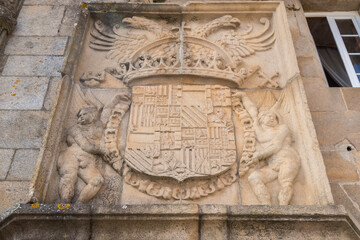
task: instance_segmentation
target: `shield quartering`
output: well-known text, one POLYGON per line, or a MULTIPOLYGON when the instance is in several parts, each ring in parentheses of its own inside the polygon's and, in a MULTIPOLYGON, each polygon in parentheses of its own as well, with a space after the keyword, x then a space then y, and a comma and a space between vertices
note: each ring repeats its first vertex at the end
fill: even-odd
POLYGON ((170 177, 180 181, 194 177, 210 176, 217 175, 226 171, 236 162, 236 152, 234 130, 232 122, 231 101, 230 88, 216 85, 160 85, 156 86, 133 86, 133 97, 125 157, 127 164, 137 171, 154 176, 170 177))

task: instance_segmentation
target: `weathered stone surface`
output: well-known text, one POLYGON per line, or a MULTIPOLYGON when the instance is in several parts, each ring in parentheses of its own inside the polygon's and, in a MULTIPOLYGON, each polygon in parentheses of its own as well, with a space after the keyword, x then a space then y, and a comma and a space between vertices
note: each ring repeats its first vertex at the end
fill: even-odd
MULTIPOLYGON (((289 207, 274 208, 263 206, 238 206, 222 211, 212 211, 208 212, 194 211, 197 207, 193 205, 164 205, 160 207, 156 205, 149 206, 129 205, 114 206, 111 210, 85 205, 71 205, 64 207, 53 204, 41 204, 34 208, 28 204, 19 204, 10 209, 3 215, 0 224, 0 238, 5 239, 17 239, 27 235, 30 239, 58 239, 59 237, 69 239, 76 237, 76 239, 172 239, 221 239, 296 239, 301 240, 336 239, 358 239, 358 234, 353 228, 355 223, 349 218, 342 206, 317 207, 313 206, 303 207, 289 207), (223 228, 217 230, 224 230, 225 235, 210 235, 218 229, 210 229, 204 225, 223 228), (225 222, 225 225, 218 225, 219 222, 225 222), (297 220, 301 216, 301 223, 297 220)), ((210 204, 207 208, 219 208, 210 204)))
POLYGON ((301 0, 304 10, 309 11, 359 11, 360 5, 359 1, 357 0, 301 0))
POLYGON ((199 205, 199 212, 201 216, 201 223, 200 227, 201 231, 200 240, 226 240, 228 236, 227 218, 225 216, 228 211, 227 207, 224 205, 199 205))
POLYGON ((0 77, 0 109, 7 109, 30 110, 39 110, 42 108, 49 81, 49 78, 43 77, 0 77))
POLYGON ((339 152, 335 151, 324 151, 322 152, 326 169, 327 175, 329 179, 329 180, 346 181, 356 181, 359 179, 358 177, 356 165, 350 160, 352 159, 347 159, 343 158, 339 152))
POLYGON ((27 180, 31 180, 32 175, 37 159, 39 152, 39 150, 29 149, 17 149, 15 153, 13 161, 7 177, 7 180, 21 180, 25 181, 27 180))
POLYGON ((360 185, 354 184, 344 184, 343 187, 346 192, 351 199, 357 204, 357 208, 359 209, 360 205, 360 185))
MULTIPOLYGON (((21 7, 19 1, 11 1, 4 0, 1 5, 0 7, 1 9, 0 14, 1 18, 0 25, 0 32, 1 34, 2 30, 6 31, 7 34, 11 34, 16 24, 17 9, 19 9, 21 7)), ((1 42, 0 44, 1 46, 1 42)))
POLYGON ((348 136, 348 140, 354 145, 356 149, 360 149, 360 132, 352 132, 354 133, 350 133, 348 136))
POLYGON ((54 77, 50 79, 49 85, 45 99, 44 104, 44 108, 48 111, 50 111, 54 102, 55 96, 56 98, 56 93, 59 83, 61 80, 61 78, 54 77))
POLYGON ((360 221, 360 212, 358 208, 357 209, 351 200, 350 200, 348 196, 338 183, 330 183, 332 193, 334 198, 335 204, 343 205, 346 209, 349 214, 356 218, 357 221, 360 221))
POLYGON ((41 143, 42 137, 45 131, 47 121, 48 117, 48 113, 40 111, 8 111, 4 110, 0 112, 0 148, 39 148, 41 143))
POLYGON ((18 22, 16 27, 12 35, 25 36, 57 36, 58 32, 63 15, 65 7, 63 6, 23 6, 18 17, 18 22))
MULTIPOLYGON (((198 221, 198 210, 196 205, 183 205, 173 206, 165 205, 131 206, 123 205, 122 210, 118 209, 122 206, 113 209, 115 214, 119 213, 124 216, 128 214, 142 216, 143 220, 133 221, 121 221, 120 225, 115 222, 96 221, 93 225, 93 235, 95 239, 110 239, 116 237, 123 239, 140 239, 144 238, 149 239, 198 239, 199 226, 196 224, 198 221), (177 219, 175 222, 172 216, 183 215, 182 219, 177 219), (158 214, 161 214, 162 218, 157 218, 158 214)), ((104 208, 94 208, 94 214, 103 212, 104 208)), ((107 212, 106 207, 104 212, 107 212)))
POLYGON ((3 72, 4 76, 8 75, 17 76, 61 76, 60 72, 63 60, 63 57, 57 56, 9 56, 5 65, 3 72))
POLYGON ((80 1, 76 0, 25 0, 24 2, 24 6, 31 5, 29 6, 44 5, 80 5, 80 1))
POLYGON ((6 46, 5 50, 5 54, 10 55, 64 55, 65 50, 68 38, 66 37, 17 37, 15 36, 10 38, 6 46))
POLYGON ((360 93, 359 88, 341 88, 341 90, 343 94, 348 111, 349 110, 360 111, 360 103, 359 105, 360 99, 360 93))
POLYGON ((68 36, 72 35, 72 31, 74 30, 75 24, 77 21, 78 20, 81 9, 81 7, 80 6, 76 7, 72 6, 70 7, 66 7, 64 17, 63 17, 61 25, 59 34, 62 36, 68 36))
MULTIPOLYGON (((312 116, 320 145, 325 146, 331 146, 336 144, 341 141, 349 135, 351 136, 354 133, 360 132, 360 124, 359 126, 360 113, 353 111, 347 111, 343 112, 312 112, 312 116)), ((353 139, 352 144, 357 145, 360 141, 360 139, 353 139)))
POLYGON ((317 112, 328 112, 337 111, 342 112, 345 110, 345 106, 341 92, 340 88, 331 88, 327 87, 324 79, 320 78, 303 78, 303 81, 309 105, 310 111, 317 112))
POLYGON ((294 44, 297 57, 317 57, 316 50, 314 43, 312 39, 308 37, 301 36, 295 39, 294 40, 294 44))
POLYGON ((351 240, 359 237, 347 228, 346 224, 329 222, 325 224, 318 222, 307 223, 301 222, 293 222, 284 220, 273 223, 267 221, 259 222, 252 221, 244 223, 239 221, 229 224, 229 240, 236 240, 267 239, 279 239, 302 240, 332 239, 330 240, 344 239, 351 240))
POLYGON ((11 149, 0 149, 0 180, 5 180, 6 177, 12 161, 14 154, 15 151, 11 149))
POLYGON ((0 184, 0 191, 1 195, 0 200, 0 210, 1 214, 3 212, 16 203, 23 203, 27 201, 28 194, 29 188, 29 182, 25 181, 1 181, 0 184))
POLYGON ((318 59, 313 57, 298 57, 298 63, 300 70, 301 77, 302 76, 306 78, 323 78, 324 76, 324 72, 323 74, 322 68, 318 59))

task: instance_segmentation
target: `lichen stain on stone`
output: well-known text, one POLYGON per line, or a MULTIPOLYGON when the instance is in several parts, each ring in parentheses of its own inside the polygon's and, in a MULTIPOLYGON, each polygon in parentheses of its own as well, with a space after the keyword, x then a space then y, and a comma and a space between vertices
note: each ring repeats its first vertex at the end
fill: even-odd
POLYGON ((16 93, 12 93, 14 94, 11 94, 11 96, 16 96, 16 93))

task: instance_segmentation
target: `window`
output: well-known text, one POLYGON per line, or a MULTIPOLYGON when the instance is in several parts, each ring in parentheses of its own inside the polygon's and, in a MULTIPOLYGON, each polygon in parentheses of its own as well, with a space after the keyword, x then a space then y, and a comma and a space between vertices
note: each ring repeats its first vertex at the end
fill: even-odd
POLYGON ((308 24, 314 39, 323 68, 330 87, 360 87, 360 19, 357 13, 348 12, 346 13, 306 13, 308 24))

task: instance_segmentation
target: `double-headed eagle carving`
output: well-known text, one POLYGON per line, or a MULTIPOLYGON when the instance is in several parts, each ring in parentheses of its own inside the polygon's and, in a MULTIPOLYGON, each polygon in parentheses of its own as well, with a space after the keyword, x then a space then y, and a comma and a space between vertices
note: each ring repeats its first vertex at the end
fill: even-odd
POLYGON ((216 73, 217 70, 230 72, 236 76, 232 78, 240 78, 238 85, 244 81, 248 72, 244 73, 244 68, 241 64, 243 59, 252 55, 259 51, 270 50, 275 41, 274 31, 271 27, 269 19, 265 18, 260 18, 261 27, 258 27, 248 26, 242 29, 240 20, 230 15, 225 15, 206 23, 200 24, 195 21, 189 21, 189 26, 183 22, 176 26, 163 20, 158 20, 135 16, 122 19, 122 23, 115 26, 111 29, 107 27, 100 21, 96 21, 91 32, 90 48, 100 51, 107 51, 106 57, 114 62, 119 68, 112 70, 118 78, 127 74, 128 71, 136 70, 142 68, 160 68, 164 69, 189 68, 196 71, 197 68, 210 69, 216 73))

